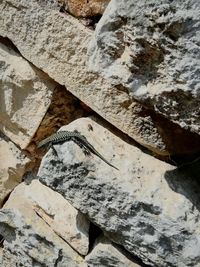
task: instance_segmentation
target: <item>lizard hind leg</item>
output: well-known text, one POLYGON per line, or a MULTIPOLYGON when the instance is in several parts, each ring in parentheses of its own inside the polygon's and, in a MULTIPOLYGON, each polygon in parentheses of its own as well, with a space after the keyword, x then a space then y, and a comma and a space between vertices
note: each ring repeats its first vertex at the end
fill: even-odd
MULTIPOLYGON (((75 129, 73 132, 79 136, 79 138, 80 136, 82 140, 83 139, 87 141, 86 137, 79 132, 79 131, 75 129)), ((75 136, 74 139, 76 138, 75 136)))
POLYGON ((80 141, 75 138, 73 138, 73 141, 82 149, 83 153, 87 156, 91 155, 91 151, 90 153, 89 148, 88 150, 86 146, 83 146, 85 145, 80 142, 82 141, 80 141))
POLYGON ((82 148, 83 152, 86 156, 90 156, 91 154, 91 153, 87 148, 83 146, 82 148))

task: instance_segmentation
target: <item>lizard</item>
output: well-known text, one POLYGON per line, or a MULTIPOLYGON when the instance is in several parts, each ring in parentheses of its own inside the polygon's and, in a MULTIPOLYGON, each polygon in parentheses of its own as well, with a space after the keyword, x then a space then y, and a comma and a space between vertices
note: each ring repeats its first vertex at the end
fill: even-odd
POLYGON ((85 136, 82 135, 76 130, 72 131, 60 131, 54 134, 53 134, 40 142, 39 141, 38 148, 46 147, 46 146, 50 148, 51 147, 55 152, 55 150, 53 147, 54 144, 58 144, 63 143, 69 141, 74 141, 79 147, 83 149, 83 152, 87 155, 91 154, 89 153, 91 152, 97 156, 110 166, 118 170, 120 170, 118 168, 113 165, 102 156, 88 141, 85 136))

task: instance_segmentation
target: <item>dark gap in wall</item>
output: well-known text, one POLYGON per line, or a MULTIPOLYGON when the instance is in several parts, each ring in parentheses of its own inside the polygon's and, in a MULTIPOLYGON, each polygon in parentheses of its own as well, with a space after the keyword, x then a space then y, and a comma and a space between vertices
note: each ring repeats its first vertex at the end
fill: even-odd
POLYGON ((136 264, 137 264, 141 267, 150 267, 150 265, 148 265, 144 264, 140 258, 135 255, 134 255, 130 253, 122 246, 113 242, 112 243, 112 244, 117 250, 131 261, 136 264))
POLYGON ((0 139, 2 139, 6 141, 7 142, 11 141, 12 142, 4 133, 0 131, 0 139))
POLYGON ((90 253, 94 246, 96 239, 103 233, 101 229, 97 226, 91 222, 90 221, 89 234, 89 252, 87 253, 90 253))
POLYGON ((15 52, 20 54, 20 52, 15 45, 9 38, 0 36, 0 43, 4 44, 5 46, 14 50, 15 52))
POLYGON ((180 127, 178 124, 174 123, 167 118, 165 117, 161 114, 159 114, 154 111, 150 109, 146 108, 146 109, 157 128, 160 135, 165 144, 170 155, 168 161, 170 164, 178 166, 184 164, 184 163, 188 163, 193 161, 200 157, 200 135, 180 127), (176 153, 173 152, 176 151, 176 153))
POLYGON ((96 27, 98 23, 102 16, 103 15, 96 15, 96 16, 89 18, 90 21, 91 22, 87 25, 90 29, 95 30, 96 27))
POLYGON ((0 237, 0 247, 3 247, 4 238, 1 234, 0 237))
POLYGON ((67 10, 67 7, 65 3, 62 3, 59 7, 59 12, 65 14, 67 14, 75 18, 80 21, 80 23, 92 30, 95 30, 97 24, 101 18, 102 16, 102 14, 97 15, 93 16, 89 17, 91 16, 85 17, 76 17, 67 10))
POLYGON ((1 207, 2 208, 5 204, 9 198, 10 196, 10 195, 14 189, 12 191, 5 196, 2 202, 1 207))
MULTIPOLYGON (((142 111, 138 113, 138 116, 145 117, 150 117, 156 127, 157 130, 166 146, 166 148, 170 155, 160 155, 149 150, 139 144, 138 148, 139 148, 145 153, 150 154, 156 158, 176 166, 178 166, 183 164, 192 162, 200 157, 200 135, 194 132, 192 132, 183 128, 179 125, 171 121, 163 115, 159 113, 157 113, 151 108, 138 101, 138 100, 130 96, 130 101, 136 102, 143 107, 142 111)), ((125 87, 121 85, 117 85, 116 88, 121 91, 125 92, 129 95, 129 90, 125 87)))

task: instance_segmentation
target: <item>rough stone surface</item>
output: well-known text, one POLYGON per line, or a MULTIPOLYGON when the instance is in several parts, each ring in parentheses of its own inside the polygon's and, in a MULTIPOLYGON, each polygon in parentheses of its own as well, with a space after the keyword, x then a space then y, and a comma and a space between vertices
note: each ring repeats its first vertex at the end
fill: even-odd
POLYGON ((2 259, 3 264, 2 267, 24 266, 29 267, 35 266, 42 267, 42 266, 49 267, 64 267, 68 266, 73 267, 81 267, 86 266, 82 257, 78 254, 60 237, 53 230, 45 221, 33 208, 29 201, 26 202, 24 197, 18 195, 16 200, 15 193, 9 198, 4 207, 0 212, 0 233, 5 237, 2 259))
POLYGON ((85 255, 88 253, 89 241, 88 235, 89 229, 89 222, 84 215, 79 212, 59 194, 55 192, 49 188, 43 185, 37 180, 33 180, 30 185, 26 185, 23 183, 16 187, 9 199, 9 203, 12 203, 12 208, 17 208, 24 203, 29 203, 30 207, 49 225, 54 232, 64 240, 73 248, 80 254, 85 255))
POLYGON ((63 195, 75 207, 88 216, 90 220, 101 228, 111 240, 124 246, 127 250, 140 258, 146 263, 153 266, 174 267, 199 266, 200 258, 200 230, 199 225, 200 219, 200 205, 199 200, 200 188, 197 181, 199 173, 199 163, 191 168, 193 173, 186 171, 186 166, 178 169, 168 164, 158 160, 131 145, 126 143, 98 124, 88 119, 80 119, 61 129, 63 130, 79 130, 103 156, 120 169, 118 171, 109 166, 96 156, 87 157, 77 145, 72 142, 54 146, 58 156, 50 149, 42 162, 38 174, 40 181, 63 195))
POLYGON ((30 162, 30 159, 21 152, 11 141, 7 140, 5 140, 4 136, 0 134, 0 206, 1 206, 6 196, 21 182, 23 174, 25 173, 27 164, 30 162))
POLYGON ((200 89, 199 85, 200 81, 200 23, 199 19, 200 15, 200 4, 199 0, 180 0, 176 1, 164 0, 136 1, 128 0, 112 0, 108 6, 96 28, 94 37, 89 49, 89 64, 91 70, 99 73, 111 81, 112 84, 122 85, 129 90, 130 95, 147 106, 162 114, 185 129, 188 129, 199 134, 200 132, 200 118, 199 114, 200 104, 200 89))
POLYGON ((3 248, 1 246, 0 249, 0 263, 2 267, 3 262, 2 261, 3 252, 3 248))
MULTIPOLYGON (((172 153, 168 149, 166 142, 171 143, 171 148, 173 148, 173 141, 167 136, 162 136, 165 131, 165 127, 160 134, 161 126, 154 119, 149 111, 145 109, 139 104, 133 101, 128 92, 122 87, 117 88, 113 87, 102 78, 89 72, 86 66, 87 56, 87 49, 92 36, 92 31, 86 28, 75 19, 69 15, 64 15, 59 12, 59 8, 56 5, 57 1, 44 1, 34 0, 30 1, 22 0, 4 0, 0 2, 0 34, 5 37, 8 37, 17 47, 23 56, 58 82, 63 85, 81 100, 99 114, 119 129, 127 134, 141 144, 159 154, 165 154, 172 153)), ((176 140, 181 140, 180 135, 176 140)), ((179 152, 173 151, 173 155, 179 152)), ((196 145, 195 150, 200 146, 196 145)))
POLYGON ((27 146, 37 129, 49 106, 52 93, 56 83, 45 74, 33 66, 12 49, 0 43, 0 88, 1 86, 0 95, 0 130, 23 149, 27 146))
POLYGON ((98 267, 96 266, 103 267, 139 267, 142 266, 138 264, 134 261, 133 257, 128 258, 124 252, 120 248, 113 246, 109 240, 104 237, 101 237, 95 245, 90 254, 85 258, 88 265, 88 267, 98 267))
POLYGON ((102 15, 106 7, 110 0, 68 0, 59 0, 57 1, 63 4, 65 9, 73 15, 77 17, 85 17, 83 18, 98 16, 98 15, 102 15))

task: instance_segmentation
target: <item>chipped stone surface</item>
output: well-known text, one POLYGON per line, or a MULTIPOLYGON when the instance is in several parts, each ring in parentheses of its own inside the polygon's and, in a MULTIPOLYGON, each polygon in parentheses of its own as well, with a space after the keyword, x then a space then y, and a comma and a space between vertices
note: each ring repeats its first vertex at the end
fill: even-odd
POLYGON ((23 174, 25 173, 27 164, 30 162, 30 159, 21 152, 11 141, 5 140, 3 135, 0 135, 0 206, 1 206, 6 196, 21 182, 23 174))
POLYGON ((65 9, 73 15, 77 17, 81 17, 88 18, 94 17, 100 15, 102 15, 106 7, 110 0, 86 0, 88 1, 82 0, 58 0, 58 2, 63 4, 65 9))
POLYGON ((78 209, 89 217, 89 219, 101 228, 111 240, 124 246, 127 250, 140 258, 147 264, 154 266, 177 266, 178 261, 180 267, 193 266, 198 266, 200 259, 200 231, 199 227, 200 209, 199 197, 200 189, 197 179, 199 174, 199 164, 192 167, 192 173, 182 168, 178 169, 164 162, 160 161, 145 153, 136 147, 127 143, 90 119, 80 119, 61 129, 63 130, 79 130, 98 151, 108 160, 120 170, 118 171, 109 166, 96 156, 87 157, 77 145, 72 142, 54 146, 58 156, 51 150, 47 153, 41 164, 38 174, 40 181, 60 193, 78 209), (88 131, 88 125, 92 126, 93 131, 88 131))
MULTIPOLYGON (((0 212, 0 233, 5 237, 2 259, 3 264, 2 267, 21 266, 31 267, 34 266, 44 266, 53 267, 57 266, 62 267, 68 266, 77 267, 86 267, 83 258, 76 252, 57 234, 55 232, 48 224, 52 225, 44 219, 41 213, 34 209, 29 199, 22 195, 20 197, 20 192, 17 193, 18 189, 15 189, 3 208, 0 212)), ((21 189, 24 185, 20 185, 21 189)))
POLYGON ((141 267, 134 259, 133 257, 126 257, 127 255, 119 247, 115 246, 112 245, 110 241, 106 238, 105 237, 101 237, 95 245, 90 254, 85 258, 88 265, 88 267, 98 267, 96 266, 106 267, 110 266, 117 267, 141 267))
MULTIPOLYGON (((134 101, 127 91, 122 87, 117 88, 113 87, 104 79, 88 71, 86 64, 87 58, 87 49, 91 39, 93 32, 77 22, 78 21, 69 15, 60 13, 57 1, 44 1, 34 0, 30 1, 20 0, 4 0, 0 2, 0 11, 2 15, 0 18, 0 34, 5 37, 8 37, 17 47, 23 56, 58 82, 66 86, 66 88, 105 119, 144 146, 156 153, 164 155, 171 153, 168 149, 167 141, 173 143, 169 138, 160 133, 160 126, 152 117, 150 112, 134 101)), ((166 132, 164 128, 162 132, 166 132)), ((197 144, 196 148, 200 147, 197 144)), ((177 151, 172 152, 177 154, 177 151)))
POLYGON ((200 117, 199 115, 200 103, 199 97, 200 93, 199 81, 200 73, 200 58, 199 60, 200 48, 199 44, 200 38, 200 25, 199 21, 200 11, 200 4, 199 0, 192 0, 188 1, 184 0, 173 1, 163 0, 138 1, 126 0, 112 0, 108 6, 96 28, 94 36, 89 49, 89 65, 91 70, 96 72, 109 79, 112 84, 122 85, 129 90, 129 94, 145 105, 153 109, 184 128, 200 134, 200 117))
POLYGON ((1 246, 0 249, 0 263, 2 267, 3 262, 2 261, 3 252, 3 248, 1 246))
POLYGON ((50 104, 52 92, 56 84, 44 73, 37 69, 11 48, 8 47, 0 43, 0 88, 1 86, 0 95, 0 130, 23 149, 27 146, 38 127, 50 104))
POLYGON ((59 194, 55 192, 49 188, 43 185, 37 180, 33 180, 30 185, 20 184, 13 192, 9 199, 8 205, 6 202, 5 207, 10 207, 9 202, 13 209, 23 209, 22 203, 29 203, 30 208, 34 210, 40 218, 46 222, 54 232, 64 240, 73 248, 79 253, 83 255, 87 255, 89 244, 89 239, 88 235, 89 229, 89 222, 84 215, 79 212, 67 201, 59 194))

